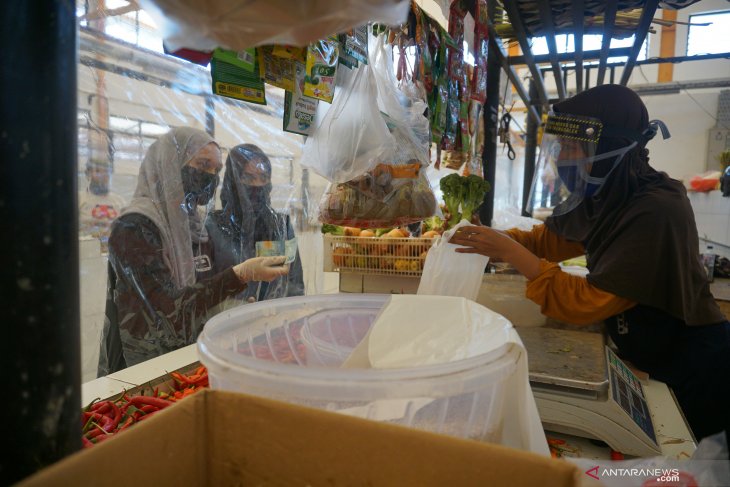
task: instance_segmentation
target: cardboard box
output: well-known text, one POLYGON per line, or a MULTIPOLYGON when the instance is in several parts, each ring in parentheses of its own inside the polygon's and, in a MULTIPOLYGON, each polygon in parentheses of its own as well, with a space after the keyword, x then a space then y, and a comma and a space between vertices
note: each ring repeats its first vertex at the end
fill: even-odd
POLYGON ((190 397, 103 443, 72 455, 24 480, 19 485, 25 487, 46 486, 196 486, 267 485, 293 486, 390 485, 447 486, 578 486, 585 475, 570 463, 500 446, 455 438, 251 396, 215 390, 204 390, 190 397))

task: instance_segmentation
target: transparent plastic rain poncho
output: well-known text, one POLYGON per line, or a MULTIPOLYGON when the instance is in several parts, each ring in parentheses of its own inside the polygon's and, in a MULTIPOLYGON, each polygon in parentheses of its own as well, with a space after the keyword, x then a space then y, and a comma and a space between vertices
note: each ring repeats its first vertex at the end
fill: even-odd
MULTIPOLYGON (((163 54, 161 34, 143 10, 109 14, 78 3, 80 21, 78 80, 78 182, 80 207, 79 221, 96 214, 93 233, 85 225, 79 229, 80 256, 82 376, 84 382, 193 343, 208 318, 231 306, 247 305, 251 301, 322 292, 322 242, 316 206, 328 182, 299 165, 303 136, 283 131, 284 91, 266 84, 266 105, 255 105, 211 94, 211 73, 204 67, 163 54), (212 198, 196 198, 195 212, 188 211, 191 195, 185 192, 182 167, 190 156, 209 143, 219 146, 221 170, 213 185, 212 198), (283 252, 293 258, 288 275, 270 283, 249 282, 245 287, 232 278, 231 266, 254 256, 283 252), (256 164, 267 166, 269 181, 254 197, 246 188, 243 163, 246 154, 233 148, 247 144, 258 154, 256 164), (86 166, 90 162, 110 169, 108 189, 115 203, 99 203, 86 166), (223 224, 240 225, 241 232, 234 236, 223 224), (115 245, 113 234, 126 235, 124 243, 115 245), (102 245, 110 239, 109 249, 102 245)), ((206 186, 204 178, 192 178, 200 186, 206 186)))

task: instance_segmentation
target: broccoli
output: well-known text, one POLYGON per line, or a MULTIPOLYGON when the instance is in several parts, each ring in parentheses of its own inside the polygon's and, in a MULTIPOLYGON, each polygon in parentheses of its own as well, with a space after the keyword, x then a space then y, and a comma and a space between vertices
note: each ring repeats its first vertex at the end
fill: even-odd
POLYGON ((482 203, 485 195, 491 188, 489 183, 477 175, 461 176, 455 173, 444 177, 440 181, 440 187, 442 191, 444 202, 449 213, 448 228, 452 228, 456 224, 462 219, 471 220, 473 214, 482 203))
POLYGON ((482 203, 485 195, 491 188, 489 183, 480 177, 473 174, 461 178, 464 186, 464 193, 462 203, 461 201, 462 218, 471 221, 472 216, 482 203))
POLYGON ((344 235, 344 228, 340 226, 325 223, 325 224, 322 225, 321 232, 324 234, 329 233, 333 235, 337 235, 340 236, 344 235))
POLYGON ((441 218, 437 216, 433 216, 423 220, 422 228, 422 234, 428 231, 437 230, 443 230, 444 223, 441 218))
POLYGON ((448 227, 450 228, 460 221, 461 215, 459 212, 459 206, 464 196, 464 186, 462 182, 462 178, 459 174, 453 173, 440 179, 440 186, 447 209, 449 213, 448 227))

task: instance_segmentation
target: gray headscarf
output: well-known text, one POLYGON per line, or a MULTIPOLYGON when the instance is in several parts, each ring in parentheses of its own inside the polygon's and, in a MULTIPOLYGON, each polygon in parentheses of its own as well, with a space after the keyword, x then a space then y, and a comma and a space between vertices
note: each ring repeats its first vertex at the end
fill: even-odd
POLYGON ((218 144, 206 133, 197 129, 186 127, 179 127, 172 130, 153 143, 147 152, 140 169, 137 186, 133 199, 128 207, 122 211, 122 215, 137 213, 149 218, 157 227, 161 235, 163 246, 163 259, 171 272, 174 284, 178 289, 195 284, 196 280, 192 244, 195 239, 192 235, 193 231, 198 231, 202 225, 190 224, 196 218, 187 212, 183 203, 184 193, 181 175, 182 168, 200 149, 209 144, 218 144))

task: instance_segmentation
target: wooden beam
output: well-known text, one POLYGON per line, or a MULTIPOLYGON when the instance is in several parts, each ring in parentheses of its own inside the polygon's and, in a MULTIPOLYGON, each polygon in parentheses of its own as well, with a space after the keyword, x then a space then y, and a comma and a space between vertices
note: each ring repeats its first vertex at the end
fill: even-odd
MULTIPOLYGON (((608 57, 628 57, 631 52, 631 47, 623 47, 621 48, 614 48, 609 50, 608 57)), ((583 60, 591 60, 600 59, 601 51, 600 49, 594 50, 583 51, 579 57, 583 60)), ((575 60, 577 57, 577 53, 568 52, 559 54, 557 56, 558 61, 568 63, 575 60)), ((524 56, 518 56, 511 56, 507 59, 510 65, 525 65, 526 63, 524 56)), ((532 60, 538 64, 543 64, 549 61, 549 57, 546 55, 535 55, 532 60)))
POLYGON ((500 38, 497 35, 493 24, 489 21, 488 25, 490 38, 496 42, 490 42, 490 46, 493 46, 494 53, 498 58, 502 66, 510 81, 525 105, 529 113, 535 120, 538 125, 542 124, 540 115, 536 109, 531 98, 525 90, 521 80, 515 71, 514 67, 510 66, 507 61, 507 57, 501 44, 495 41, 500 38))
POLYGON ((505 1, 504 6, 509 18, 510 23, 522 49, 527 64, 533 79, 536 83, 539 100, 541 104, 547 104, 548 98, 543 79, 539 69, 534 61, 533 55, 528 41, 527 34, 518 9, 517 2, 511 1, 505 1))
POLYGON ((604 82, 607 60, 614 29, 617 9, 617 0, 611 0, 606 3, 604 14, 604 33, 602 41, 601 54, 598 71, 597 80, 597 85, 602 85, 604 82))
POLYGON ((584 24, 584 0, 574 0, 572 5, 573 11, 573 28, 575 52, 576 86, 576 90, 578 93, 583 91, 583 46, 584 24))
POLYGON ((625 86, 628 82, 632 71, 647 35, 650 26, 658 6, 659 0, 647 0, 642 11, 638 26, 635 32, 635 37, 631 55, 629 57, 621 77, 620 84, 625 86))
MULTIPOLYGON (((675 55, 676 39, 676 24, 673 22, 677 20, 677 11, 665 9, 662 12, 662 19, 672 22, 668 25, 663 25, 661 30, 660 45, 660 57, 672 57, 675 55)), ((661 83, 673 81, 673 64, 661 64, 658 68, 658 73, 657 82, 661 83)))
POLYGON ((554 78, 558 92, 558 95, 561 100, 566 98, 566 91, 559 61, 557 55, 557 48, 555 40, 555 31, 552 11, 549 0, 539 0, 539 11, 545 34, 546 42, 548 47, 550 63, 551 64, 554 78))

